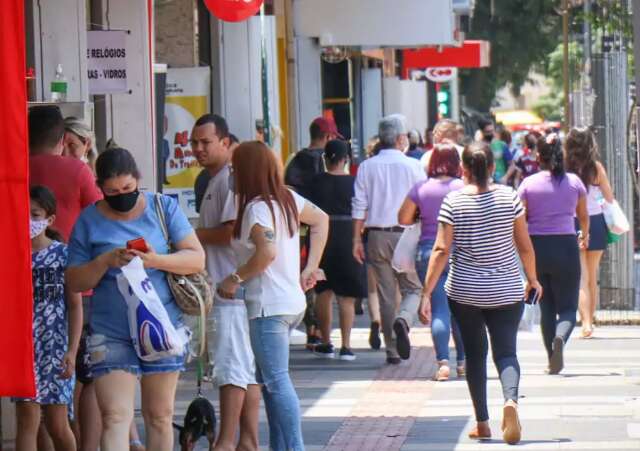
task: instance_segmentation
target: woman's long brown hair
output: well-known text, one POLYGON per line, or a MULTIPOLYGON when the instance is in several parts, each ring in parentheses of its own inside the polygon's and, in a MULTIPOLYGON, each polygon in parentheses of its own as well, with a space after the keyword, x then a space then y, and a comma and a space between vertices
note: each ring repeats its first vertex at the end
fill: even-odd
POLYGON ((298 210, 292 194, 284 183, 283 170, 273 151, 260 141, 251 141, 240 144, 233 152, 232 163, 235 180, 235 190, 238 197, 238 213, 234 228, 234 237, 239 238, 241 233, 243 216, 249 203, 257 199, 264 201, 270 210, 274 223, 274 228, 277 223, 273 203, 277 204, 284 215, 285 222, 288 228, 289 236, 293 236, 299 227, 298 210))
POLYGON ((588 128, 573 128, 568 134, 565 143, 565 159, 567 171, 575 173, 580 177, 587 189, 592 185, 597 184, 597 162, 599 158, 599 154, 596 141, 592 131, 588 128))

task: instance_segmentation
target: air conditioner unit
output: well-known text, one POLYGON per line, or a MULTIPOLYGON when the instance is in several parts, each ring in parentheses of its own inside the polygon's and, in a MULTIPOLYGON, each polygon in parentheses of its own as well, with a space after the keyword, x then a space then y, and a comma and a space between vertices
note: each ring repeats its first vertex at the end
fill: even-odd
POLYGON ((460 15, 471 15, 474 9, 475 5, 475 0, 453 0, 453 10, 455 14, 460 15))

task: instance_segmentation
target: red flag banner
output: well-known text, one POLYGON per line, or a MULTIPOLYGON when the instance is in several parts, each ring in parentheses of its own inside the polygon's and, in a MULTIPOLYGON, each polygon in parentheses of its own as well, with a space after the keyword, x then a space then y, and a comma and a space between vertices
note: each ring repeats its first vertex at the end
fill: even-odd
POLYGON ((238 22, 243 21, 257 14, 264 0, 205 0, 205 3, 208 9, 217 17, 222 20, 230 22, 238 22))
POLYGON ((24 13, 24 0, 8 0, 2 2, 2 11, 0 15, 0 29, 4 33, 0 42, 0 57, 3 67, 0 73, 0 85, 6 94, 0 103, 0 135, 3 141, 0 151, 0 203, 2 210, 0 217, 0 236, 3 242, 0 258, 0 285, 2 292, 0 299, 0 396, 31 397, 35 395, 35 386, 33 366, 31 252, 29 232, 29 215, 27 128, 27 110, 24 13))

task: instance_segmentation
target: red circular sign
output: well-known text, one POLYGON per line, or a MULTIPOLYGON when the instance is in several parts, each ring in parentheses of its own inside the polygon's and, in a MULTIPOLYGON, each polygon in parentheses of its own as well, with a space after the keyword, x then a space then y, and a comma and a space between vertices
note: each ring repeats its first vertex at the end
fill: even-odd
POLYGON ((230 22, 238 22, 243 21, 257 14, 264 0, 205 0, 206 7, 217 17, 222 20, 230 22))

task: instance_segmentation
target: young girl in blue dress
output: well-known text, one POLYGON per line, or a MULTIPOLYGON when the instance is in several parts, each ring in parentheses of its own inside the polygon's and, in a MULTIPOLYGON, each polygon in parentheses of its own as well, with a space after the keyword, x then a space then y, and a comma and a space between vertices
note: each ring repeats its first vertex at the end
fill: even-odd
POLYGON ((82 304, 80 295, 66 292, 64 274, 67 264, 67 248, 49 226, 55 221, 56 203, 54 195, 47 187, 33 186, 30 190, 30 209, 31 213, 30 232, 32 243, 33 310, 34 374, 36 385, 36 395, 33 399, 16 399, 17 427, 16 449, 23 451, 37 451, 36 439, 42 412, 47 430, 52 439, 56 451, 76 451, 76 442, 69 424, 68 406, 72 405, 76 356, 82 327, 82 304))

